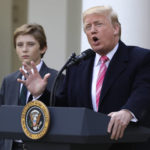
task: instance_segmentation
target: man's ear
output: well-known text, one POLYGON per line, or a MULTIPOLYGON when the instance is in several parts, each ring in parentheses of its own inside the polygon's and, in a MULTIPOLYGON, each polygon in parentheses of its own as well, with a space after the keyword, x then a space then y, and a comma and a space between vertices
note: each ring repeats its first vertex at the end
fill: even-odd
POLYGON ((119 32, 120 28, 119 24, 115 23, 117 24, 112 25, 114 26, 114 35, 119 35, 119 32))

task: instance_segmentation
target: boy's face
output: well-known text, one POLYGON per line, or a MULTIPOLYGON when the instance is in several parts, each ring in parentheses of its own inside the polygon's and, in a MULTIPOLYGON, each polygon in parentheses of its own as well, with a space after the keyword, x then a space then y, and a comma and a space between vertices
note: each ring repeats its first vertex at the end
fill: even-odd
POLYGON ((40 47, 39 43, 32 35, 28 34, 26 35, 19 35, 16 39, 16 52, 21 62, 26 62, 24 63, 30 64, 31 60, 32 62, 33 60, 36 65, 40 63, 41 58, 41 54, 45 53, 46 49, 47 48, 40 49, 40 47))

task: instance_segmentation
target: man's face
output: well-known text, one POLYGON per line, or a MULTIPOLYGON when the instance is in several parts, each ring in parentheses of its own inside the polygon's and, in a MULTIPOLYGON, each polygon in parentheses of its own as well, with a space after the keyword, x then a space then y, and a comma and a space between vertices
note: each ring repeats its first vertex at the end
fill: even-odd
POLYGON ((27 62, 25 63, 30 64, 31 60, 32 62, 33 60, 36 65, 40 63, 41 58, 41 54, 45 53, 46 49, 47 48, 41 49, 40 50, 40 46, 38 41, 31 35, 27 34, 28 35, 19 35, 16 39, 16 52, 21 62, 27 62))
POLYGON ((119 27, 116 23, 116 25, 112 25, 112 24, 109 18, 103 15, 95 14, 90 14, 92 15, 87 15, 84 20, 84 30, 87 36, 89 43, 94 51, 99 54, 101 55, 105 55, 114 48, 117 43, 119 39, 118 32, 119 34, 119 27))

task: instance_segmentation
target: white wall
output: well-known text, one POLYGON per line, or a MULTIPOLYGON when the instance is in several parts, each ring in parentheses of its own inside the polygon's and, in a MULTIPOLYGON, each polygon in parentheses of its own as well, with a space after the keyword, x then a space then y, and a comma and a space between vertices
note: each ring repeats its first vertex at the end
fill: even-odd
POLYGON ((58 1, 56 0, 29 0, 28 3, 28 22, 31 23, 37 23, 41 24, 44 28, 47 36, 48 48, 48 49, 45 56, 44 55, 44 59, 48 65, 48 66, 56 68, 58 68, 63 64, 66 53, 65 51, 66 47, 66 15, 67 9, 66 0, 60 0, 58 4, 58 1), (60 59, 56 59, 60 56, 62 57, 60 59))
POLYGON ((12 11, 11 7, 12 5, 12 1, 10 0, 0 0, 0 81, 2 81, 3 77, 9 73, 11 72, 11 55, 13 52, 11 48, 12 26, 12 22, 10 21, 12 21, 11 17, 12 12, 10 11, 12 11))
POLYGON ((31 23, 37 23, 41 24, 44 28, 46 32, 48 45, 48 52, 47 50, 45 57, 44 55, 44 59, 48 66, 59 70, 61 68, 73 51, 80 52, 80 39, 81 31, 80 24, 81 18, 80 20, 81 12, 81 2, 83 1, 77 0, 28 0, 28 22, 31 23))
MULTIPOLYGON (((117 12, 122 28, 122 34, 121 38, 126 44, 131 45, 135 45, 150 49, 150 11, 149 7, 150 5, 150 1, 148 0, 104 0, 82 0, 82 11, 83 11, 93 6, 100 5, 107 5, 112 6, 113 9, 117 12)), ((81 49, 84 50, 90 47, 88 43, 85 35, 82 30, 82 32, 81 49)))

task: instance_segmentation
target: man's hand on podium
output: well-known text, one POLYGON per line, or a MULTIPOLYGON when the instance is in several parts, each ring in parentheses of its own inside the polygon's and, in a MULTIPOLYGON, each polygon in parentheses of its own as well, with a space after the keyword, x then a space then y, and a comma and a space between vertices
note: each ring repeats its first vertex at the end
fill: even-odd
POLYGON ((112 112, 109 114, 107 115, 111 117, 110 122, 109 122, 107 131, 111 134, 111 139, 113 139, 118 140, 118 139, 123 137, 124 133, 125 130, 127 126, 131 120, 132 119, 132 115, 131 115, 130 111, 124 109, 116 112, 112 112))

